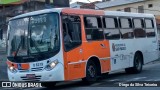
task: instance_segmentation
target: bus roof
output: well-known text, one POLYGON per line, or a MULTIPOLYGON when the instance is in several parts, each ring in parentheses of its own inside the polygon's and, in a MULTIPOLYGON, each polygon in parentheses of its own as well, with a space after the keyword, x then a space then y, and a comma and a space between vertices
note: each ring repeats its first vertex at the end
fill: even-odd
POLYGON ((86 9, 80 9, 66 8, 53 8, 51 9, 47 9, 35 11, 23 14, 16 16, 10 19, 10 20, 24 17, 35 15, 47 13, 54 12, 60 13, 60 12, 64 13, 73 14, 80 14, 95 15, 104 15, 104 11, 100 10, 86 9))
POLYGON ((31 12, 19 15, 12 18, 9 20, 25 17, 35 15, 47 13, 54 12, 60 13, 60 12, 68 14, 74 14, 89 15, 100 15, 115 16, 124 16, 139 17, 154 17, 154 16, 153 14, 149 14, 135 13, 126 12, 116 11, 106 11, 100 10, 86 9, 80 9, 66 8, 54 8, 50 9, 47 9, 36 11, 31 12))
POLYGON ((35 11, 27 13, 22 14, 14 17, 9 20, 25 17, 35 15, 47 13, 55 12, 60 13, 62 9, 63 8, 53 8, 51 9, 47 9, 35 11))

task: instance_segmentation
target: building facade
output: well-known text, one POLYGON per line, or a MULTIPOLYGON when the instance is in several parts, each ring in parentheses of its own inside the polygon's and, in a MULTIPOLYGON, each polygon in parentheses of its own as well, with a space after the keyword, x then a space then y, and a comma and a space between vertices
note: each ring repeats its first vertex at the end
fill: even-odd
POLYGON ((112 1, 100 2, 102 3, 97 3, 96 6, 100 7, 95 9, 99 9, 106 10, 117 11, 131 12, 140 13, 148 13, 153 14, 158 18, 160 18, 160 8, 159 10, 160 6, 160 0, 110 0, 112 1))
POLYGON ((81 8, 82 4, 83 5, 88 3, 80 2, 77 2, 70 4, 70 8, 81 8))
POLYGON ((78 8, 81 9, 79 8, 84 9, 95 9, 96 6, 95 5, 96 3, 100 3, 100 1, 96 1, 94 2, 88 3, 80 2, 76 2, 71 4, 70 7, 71 8, 78 8))

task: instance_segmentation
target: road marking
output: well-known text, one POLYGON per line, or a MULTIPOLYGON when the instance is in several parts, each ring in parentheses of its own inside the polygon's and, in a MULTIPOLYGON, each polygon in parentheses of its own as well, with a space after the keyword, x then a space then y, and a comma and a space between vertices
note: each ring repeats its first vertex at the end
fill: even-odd
POLYGON ((154 79, 147 79, 149 80, 144 80, 147 81, 154 81, 154 79))
POLYGON ((137 81, 138 80, 148 78, 146 77, 139 77, 135 78, 127 80, 128 81, 137 81))
POLYGON ((156 79, 158 80, 153 80, 156 81, 160 81, 160 79, 156 79))
POLYGON ((96 86, 102 84, 100 83, 95 83, 90 86, 96 86))
POLYGON ((115 81, 121 81, 118 79, 111 79, 113 80, 108 80, 112 82, 115 81))

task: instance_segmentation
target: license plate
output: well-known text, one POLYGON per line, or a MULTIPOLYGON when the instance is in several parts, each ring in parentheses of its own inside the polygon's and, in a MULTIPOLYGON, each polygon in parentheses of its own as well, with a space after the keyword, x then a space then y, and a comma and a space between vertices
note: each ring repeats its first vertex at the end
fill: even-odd
POLYGON ((35 79, 35 77, 36 79, 35 74, 28 74, 25 76, 29 79, 35 79))

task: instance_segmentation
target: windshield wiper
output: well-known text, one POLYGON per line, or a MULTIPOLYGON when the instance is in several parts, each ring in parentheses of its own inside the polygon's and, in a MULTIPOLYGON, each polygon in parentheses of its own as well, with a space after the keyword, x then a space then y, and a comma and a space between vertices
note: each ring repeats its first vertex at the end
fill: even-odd
POLYGON ((17 49, 15 53, 14 57, 17 57, 17 55, 19 51, 22 44, 22 40, 23 36, 21 34, 20 38, 21 36, 21 39, 17 49))

